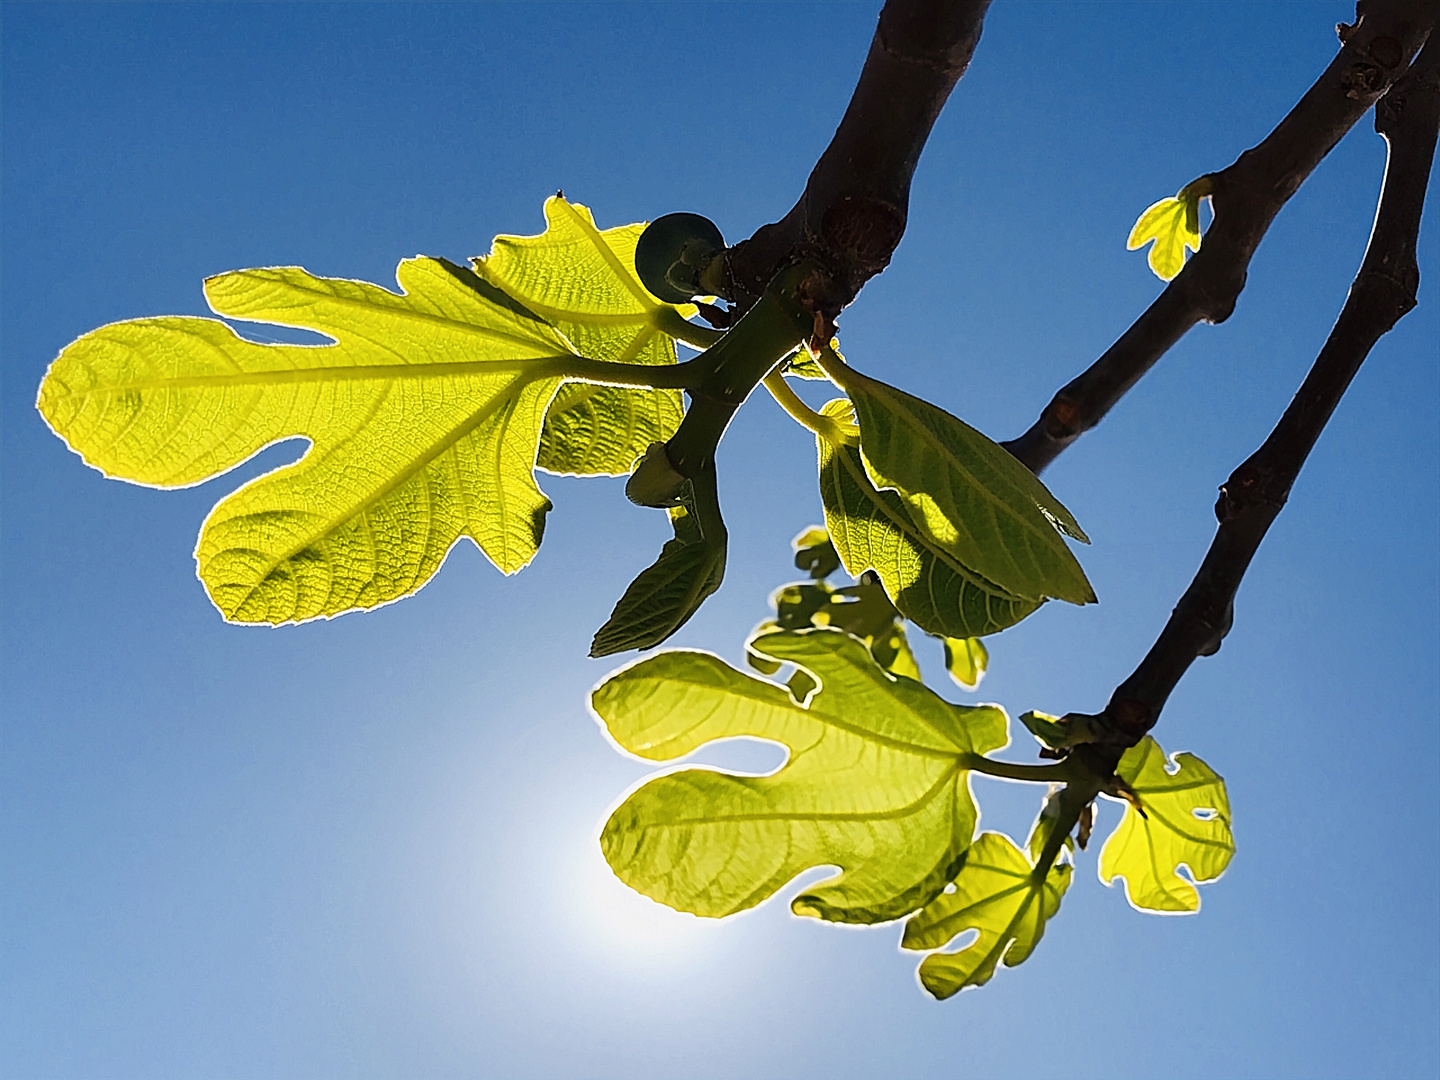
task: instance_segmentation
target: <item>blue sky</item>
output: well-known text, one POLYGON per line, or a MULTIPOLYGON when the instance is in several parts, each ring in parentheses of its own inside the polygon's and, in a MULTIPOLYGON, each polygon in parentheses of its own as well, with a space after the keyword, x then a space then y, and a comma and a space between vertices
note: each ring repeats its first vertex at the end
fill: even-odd
MULTIPOLYGON (((614 664, 584 659, 591 633, 667 533, 662 516, 627 505, 619 481, 541 478, 556 505, 538 561, 508 580, 465 544, 421 594, 376 612, 274 631, 224 625, 202 592, 189 557, 204 513, 239 482, 295 457, 298 443, 272 448, 221 481, 168 494, 103 480, 50 435, 32 408, 36 385, 59 348, 103 322, 162 313, 204 313, 200 279, 228 268, 285 264, 392 285, 400 257, 481 254, 495 234, 539 232, 541 200, 559 187, 610 226, 684 209, 707 213, 733 241, 788 210, 845 107, 879 4, 36 5, 4 6, 0 475, 0 671, 0 1072, 9 1077, 1040 1077, 1425 1077, 1437 1071, 1437 720, 1440 716, 1436 213, 1423 225, 1421 305, 1372 353, 1248 574, 1225 648, 1190 671, 1155 731, 1165 748, 1197 752, 1228 779, 1240 852, 1193 919, 1147 918, 1095 881, 1093 848, 1034 958, 941 1005, 921 994, 894 927, 851 931, 791 918, 782 899, 727 923, 699 923, 628 893, 605 869, 594 840, 609 806, 647 770, 611 750, 585 709, 585 694, 614 664)), ((852 363, 1007 439, 1121 332, 1161 287, 1123 240, 1139 211, 1262 138, 1331 58, 1347 4, 1000 4, 919 165, 906 240, 840 323, 852 363)), ((1384 153, 1366 119, 1339 145, 1271 228, 1232 320, 1192 331, 1106 420, 1045 475, 1095 541, 1080 555, 1102 603, 1082 610, 1055 605, 991 642, 992 671, 976 696, 1008 710, 1095 711, 1145 652, 1210 542, 1215 488, 1263 438, 1322 344, 1364 250, 1384 153)), ((759 399, 731 427, 719 462, 732 551, 725 587, 674 640, 734 659, 771 590, 794 577, 787 541, 819 516, 811 437, 759 399)), ((977 781, 987 827, 1023 832, 1038 800, 1029 788, 977 781)), ((760 768, 775 755, 729 746, 704 760, 760 768)))

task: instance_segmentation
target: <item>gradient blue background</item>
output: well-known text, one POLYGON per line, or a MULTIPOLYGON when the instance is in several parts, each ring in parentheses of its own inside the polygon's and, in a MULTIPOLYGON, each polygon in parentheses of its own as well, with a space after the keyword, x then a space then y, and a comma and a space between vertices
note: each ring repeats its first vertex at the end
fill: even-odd
MULTIPOLYGON (((728 923, 702 923, 630 894, 608 874, 594 840, 607 809, 647 768, 613 752, 586 711, 585 694, 614 664, 584 659, 591 633, 667 532, 662 516, 626 505, 619 481, 541 479, 556 504, 538 562, 507 581, 467 543, 419 595, 377 612, 275 631, 223 625, 194 576, 190 551, 205 511, 242 480, 296 456, 292 442, 201 488, 168 494, 103 480, 50 435, 32 408, 36 385, 60 347, 100 323, 156 313, 203 313, 201 277, 233 267, 284 264, 390 284, 399 257, 482 253, 494 234, 539 232, 541 200, 559 187, 610 226, 682 208, 707 213, 734 239, 787 210, 845 107, 879 4, 6 6, 3 13, 3 727, 0 731, 0 1072, 7 1077, 1427 1077, 1437 1072, 1437 495, 1437 216, 1424 222, 1421 306, 1373 351, 1244 582, 1234 632, 1176 691, 1156 733, 1166 748, 1196 751, 1228 777, 1240 852, 1193 919, 1143 917, 1095 880, 1093 848, 1038 953, 982 990, 938 1005, 920 992, 894 926, 858 932, 791 918, 783 898, 728 923)), ((1330 59, 1349 4, 1000 4, 920 163, 907 235, 891 267, 841 319, 850 360, 1006 439, 1117 336, 1161 287, 1123 240, 1138 211, 1261 139, 1330 59)), ((1081 555, 1103 602, 1083 610, 1054 605, 991 643, 993 669, 977 697, 1020 710, 1096 710, 1148 647, 1212 538, 1214 489, 1267 432, 1322 343, 1364 249, 1384 153, 1366 118, 1324 163, 1271 228, 1232 320, 1196 330, 1045 478, 1095 539, 1081 555)), ((793 577, 787 541, 819 517, 811 438, 759 399, 732 427, 720 463, 733 555, 724 589, 674 640, 735 659, 770 590, 793 577)), ((1031 788, 977 781, 989 826, 1023 832, 1038 801, 1031 788)), ((775 753, 732 745, 704 760, 766 768, 775 753)), ((1033 759, 1023 730, 1011 756, 1033 759)))

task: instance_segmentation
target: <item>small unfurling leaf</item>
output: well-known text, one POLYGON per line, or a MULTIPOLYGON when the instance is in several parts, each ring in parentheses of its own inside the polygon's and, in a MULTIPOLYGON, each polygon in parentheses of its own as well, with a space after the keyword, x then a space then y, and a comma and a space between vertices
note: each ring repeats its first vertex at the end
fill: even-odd
POLYGON ((1184 266, 1186 249, 1197 252, 1200 248, 1199 201, 1209 193, 1209 184, 1202 180, 1187 186, 1173 198, 1162 199, 1146 209, 1137 220, 1127 240, 1127 249, 1135 250, 1153 242, 1148 257, 1149 266, 1158 277, 1168 282, 1178 275, 1184 266))
POLYGON ((966 690, 975 690, 986 673, 988 662, 988 651, 980 638, 957 638, 945 637, 943 642, 946 667, 953 681, 966 690))

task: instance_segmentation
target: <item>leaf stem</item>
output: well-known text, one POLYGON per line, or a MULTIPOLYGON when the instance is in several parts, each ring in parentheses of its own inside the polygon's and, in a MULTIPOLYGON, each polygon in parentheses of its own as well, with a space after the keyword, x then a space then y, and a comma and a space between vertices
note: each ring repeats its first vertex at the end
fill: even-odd
POLYGON ((676 364, 653 365, 604 361, 578 356, 558 358, 555 364, 555 373, 569 380, 601 385, 663 389, 688 389, 698 384, 705 373, 704 365, 698 364, 699 357, 676 364))
POLYGON ((713 461, 715 449, 734 413, 766 375, 803 341, 813 325, 813 318, 797 297, 803 286, 814 278, 815 268, 804 261, 787 267, 774 277, 764 294, 714 346, 677 368, 686 368, 690 401, 681 425, 665 445, 668 467, 680 476, 695 480, 713 461))
POLYGON ((656 313, 656 327, 663 333, 697 349, 704 350, 717 343, 724 335, 725 331, 713 329, 695 324, 684 318, 672 307, 666 306, 656 313))
POLYGON ((829 379, 840 389, 845 390, 848 379, 853 373, 849 367, 828 343, 814 356, 817 364, 829 379))
POLYGON ((766 375, 762 382, 776 402, 798 423, 833 445, 842 445, 853 440, 838 423, 810 408, 794 391, 785 380, 780 370, 776 368, 766 375))
POLYGON ((978 754, 965 754, 961 760, 964 768, 990 776, 1027 782, 1044 782, 1067 781, 1073 778, 1074 768, 1068 761, 1046 765, 1024 764, 998 761, 978 754))
POLYGON ((1043 884, 1062 847, 1076 825, 1085 806, 1095 798, 1098 788, 1089 783, 1075 784, 1068 784, 1060 793, 1058 815, 1032 870, 1031 880, 1037 884, 1043 884))

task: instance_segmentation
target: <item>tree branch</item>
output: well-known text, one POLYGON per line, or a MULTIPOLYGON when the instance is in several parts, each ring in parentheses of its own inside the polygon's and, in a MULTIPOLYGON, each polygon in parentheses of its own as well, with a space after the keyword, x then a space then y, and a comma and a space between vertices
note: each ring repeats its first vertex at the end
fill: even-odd
POLYGON ((828 278, 823 288, 808 298, 811 309, 832 322, 871 276, 884 269, 905 230, 911 179, 926 140, 951 91, 971 60, 989 0, 887 0, 851 102, 830 144, 817 163, 798 202, 784 218, 763 228, 726 252, 727 297, 743 310, 754 304, 782 264, 804 257, 825 268, 828 278))
POLYGON ((1335 144, 1402 75, 1436 21, 1435 0, 1359 0, 1355 25, 1337 27, 1343 44, 1337 57, 1269 136, 1227 168, 1209 176, 1214 218, 1200 249, 1135 323, 1087 370, 1059 391, 1027 433, 1002 445, 1037 474, 1086 431, 1094 427, 1159 358, 1198 322, 1221 323, 1229 317, 1245 284, 1249 262, 1278 212, 1335 144))
POLYGON ((1159 637, 1136 671, 1117 688, 1102 714, 1088 719, 1105 734, 1105 742, 1076 749, 1095 767, 1113 766, 1124 749, 1138 742, 1155 723, 1171 691, 1196 657, 1216 653, 1233 620, 1233 599, 1251 559, 1286 500, 1299 471, 1356 372, 1376 342, 1416 305, 1419 277, 1416 249, 1421 214, 1440 123, 1440 42, 1432 37, 1410 71, 1377 106, 1375 128, 1387 141, 1387 166, 1376 219, 1364 258, 1336 324, 1294 399, 1263 445, 1231 475, 1223 487, 1215 509, 1220 526, 1201 567, 1159 637))

